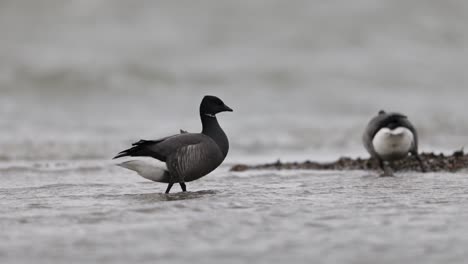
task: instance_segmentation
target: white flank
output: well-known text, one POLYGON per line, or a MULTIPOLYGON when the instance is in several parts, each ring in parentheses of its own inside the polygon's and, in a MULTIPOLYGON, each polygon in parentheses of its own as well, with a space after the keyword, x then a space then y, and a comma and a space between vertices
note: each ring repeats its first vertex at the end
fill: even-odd
POLYGON ((411 131, 404 127, 398 127, 395 129, 391 130, 388 128, 383 128, 378 131, 374 137, 372 142, 375 150, 380 156, 384 158, 388 157, 397 156, 403 156, 407 155, 411 148, 413 143, 414 137, 411 131))
POLYGON ((164 174, 167 169, 166 164, 162 162, 155 160, 129 160, 116 165, 137 172, 141 176, 149 180, 157 182, 162 182, 164 174))

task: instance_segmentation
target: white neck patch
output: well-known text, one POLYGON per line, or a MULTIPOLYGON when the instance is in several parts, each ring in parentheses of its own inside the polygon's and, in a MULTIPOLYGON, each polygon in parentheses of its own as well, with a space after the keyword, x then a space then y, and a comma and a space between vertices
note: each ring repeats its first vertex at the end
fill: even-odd
POLYGON ((214 118, 217 117, 213 114, 203 114, 206 116, 214 118))

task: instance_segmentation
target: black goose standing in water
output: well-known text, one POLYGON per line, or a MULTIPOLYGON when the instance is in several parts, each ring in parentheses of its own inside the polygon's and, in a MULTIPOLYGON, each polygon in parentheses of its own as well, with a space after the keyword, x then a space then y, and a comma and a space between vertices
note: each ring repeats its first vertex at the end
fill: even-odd
POLYGON ((132 147, 119 153, 114 159, 128 156, 135 157, 150 157, 162 162, 161 166, 150 166, 142 160, 133 160, 124 162, 118 165, 135 171, 144 178, 157 182, 168 183, 166 193, 169 193, 174 183, 179 183, 183 192, 186 192, 186 182, 194 181, 208 174, 218 167, 224 160, 227 155, 229 148, 228 138, 220 126, 215 115, 221 112, 233 112, 223 101, 214 96, 205 96, 202 101, 200 107, 200 115, 203 129, 201 133, 188 133, 184 131, 180 134, 171 136, 156 140, 141 140, 133 144, 132 147))
POLYGON ((410 154, 414 156, 418 161, 422 172, 426 172, 422 161, 418 153, 418 136, 415 128, 410 122, 406 116, 398 113, 387 113, 383 110, 370 121, 365 130, 363 137, 363 142, 366 149, 373 158, 377 159, 381 168, 384 172, 383 176, 392 176, 393 172, 389 166, 385 166, 385 162, 392 162, 406 158, 410 154))

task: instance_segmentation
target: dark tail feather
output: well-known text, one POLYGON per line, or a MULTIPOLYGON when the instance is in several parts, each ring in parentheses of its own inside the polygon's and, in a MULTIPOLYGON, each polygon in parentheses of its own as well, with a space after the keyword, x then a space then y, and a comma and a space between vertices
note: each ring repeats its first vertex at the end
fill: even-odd
POLYGON ((126 151, 123 151, 119 153, 114 157, 113 158, 113 159, 122 158, 120 157, 130 156, 128 152, 128 150, 124 150, 126 151))
POLYGON ((150 140, 139 140, 139 141, 132 144, 132 146, 138 146, 145 145, 149 143, 155 143, 158 141, 150 140))
POLYGON ((145 148, 149 145, 152 145, 157 143, 161 141, 147 140, 141 140, 137 142, 132 144, 132 147, 123 151, 122 151, 116 156, 112 159, 115 159, 127 156, 150 156, 151 154, 147 148, 145 148))
POLYGON ((116 159, 122 157, 128 156, 132 156, 132 152, 133 153, 135 152, 135 148, 133 147, 131 148, 120 152, 112 159, 116 159))

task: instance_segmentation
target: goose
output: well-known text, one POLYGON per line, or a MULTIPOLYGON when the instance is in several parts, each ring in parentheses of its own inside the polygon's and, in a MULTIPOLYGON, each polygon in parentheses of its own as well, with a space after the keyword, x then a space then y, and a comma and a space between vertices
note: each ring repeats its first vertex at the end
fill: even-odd
POLYGON ((413 155, 419 163, 422 172, 426 171, 422 161, 418 153, 418 136, 415 128, 405 115, 398 113, 388 113, 382 110, 378 114, 378 115, 371 119, 364 132, 363 139, 363 144, 370 155, 379 162, 379 166, 384 172, 383 176, 393 176, 393 172, 390 166, 386 166, 385 162, 392 163, 392 162, 406 158, 409 154, 413 155))
POLYGON ((131 148, 122 151, 113 159, 118 159, 124 157, 147 157, 152 158, 153 164, 140 160, 131 160, 123 162, 118 165, 127 169, 135 171, 142 177, 155 182, 168 183, 165 194, 170 193, 172 186, 178 182, 183 192, 187 191, 186 186, 186 182, 190 182, 205 176, 217 168, 223 162, 227 155, 229 150, 229 142, 225 133, 219 124, 217 119, 216 114, 223 112, 232 112, 233 110, 217 97, 208 95, 203 98, 199 109, 202 126, 202 133, 192 133, 182 130, 180 134, 170 136, 155 140, 141 140, 132 144, 131 148), (158 161, 156 166, 153 162, 158 161))

